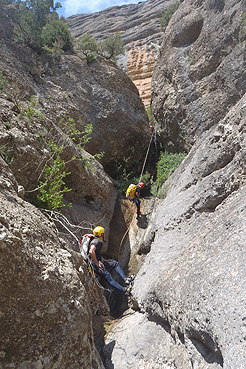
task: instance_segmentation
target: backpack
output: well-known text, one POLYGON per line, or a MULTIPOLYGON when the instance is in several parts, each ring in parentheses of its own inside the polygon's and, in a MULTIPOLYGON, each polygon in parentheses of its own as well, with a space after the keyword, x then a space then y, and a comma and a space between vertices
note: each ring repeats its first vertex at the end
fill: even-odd
POLYGON ((84 260, 87 260, 88 258, 90 244, 91 242, 95 237, 93 234, 86 234, 82 237, 80 245, 80 252, 84 260))
POLYGON ((137 188, 137 186, 133 184, 130 184, 128 188, 127 187, 126 196, 128 199, 133 199, 135 195, 137 188))

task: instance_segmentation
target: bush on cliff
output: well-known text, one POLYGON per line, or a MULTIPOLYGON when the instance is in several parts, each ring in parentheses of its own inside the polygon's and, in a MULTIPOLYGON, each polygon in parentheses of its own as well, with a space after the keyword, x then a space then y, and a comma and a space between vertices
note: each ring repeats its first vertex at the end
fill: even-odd
POLYGON ((176 11, 178 8, 180 4, 179 2, 175 2, 175 3, 169 6, 168 9, 164 10, 163 13, 162 18, 161 16, 160 21, 161 27, 163 32, 165 32, 165 30, 172 16, 176 11))
POLYGON ((98 50, 98 46, 96 41, 90 34, 86 33, 79 38, 79 39, 76 46, 77 46, 77 51, 82 53, 85 58, 86 58, 87 62, 88 63, 89 63, 96 59, 97 54, 98 50))
POLYGON ((68 26, 64 23, 62 17, 60 20, 56 10, 61 7, 61 3, 56 3, 52 0, 28 0, 22 1, 16 3, 12 11, 12 19, 15 25, 14 29, 17 41, 23 43, 36 51, 41 52, 45 46, 51 46, 62 39, 61 49, 65 51, 72 48, 71 35, 68 26))
POLYGON ((123 42, 122 41, 119 33, 116 33, 110 36, 104 41, 98 44, 95 39, 89 34, 85 32, 79 39, 77 43, 77 48, 78 52, 81 52, 86 59, 88 64, 89 63, 96 59, 98 55, 102 56, 108 60, 114 61, 118 55, 124 54, 123 42))
POLYGON ((100 49, 102 53, 102 54, 106 59, 115 60, 116 56, 123 54, 124 54, 123 42, 122 40, 119 32, 116 33, 111 35, 104 41, 100 44, 100 49))
POLYGON ((187 154, 185 153, 169 153, 166 151, 161 153, 160 158, 157 164, 157 177, 156 182, 152 182, 151 191, 154 195, 161 198, 165 197, 165 190, 162 189, 164 183, 179 166, 187 154))

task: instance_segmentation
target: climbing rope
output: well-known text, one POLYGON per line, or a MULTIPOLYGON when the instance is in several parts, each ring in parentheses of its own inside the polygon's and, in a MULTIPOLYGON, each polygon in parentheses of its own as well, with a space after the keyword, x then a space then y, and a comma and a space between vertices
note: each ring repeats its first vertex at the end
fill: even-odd
POLYGON ((150 148, 150 147, 152 140, 153 136, 151 136, 151 137, 148 148, 146 154, 142 169, 139 180, 140 183, 142 178, 143 173, 146 163, 150 148))
POLYGON ((152 140, 153 138, 155 146, 157 152, 156 136, 157 132, 156 131, 156 123, 155 126, 150 126, 149 128, 153 129, 152 130, 152 132, 148 148, 146 154, 142 169, 139 180, 140 183, 142 178, 143 173, 146 163, 150 148, 152 140))

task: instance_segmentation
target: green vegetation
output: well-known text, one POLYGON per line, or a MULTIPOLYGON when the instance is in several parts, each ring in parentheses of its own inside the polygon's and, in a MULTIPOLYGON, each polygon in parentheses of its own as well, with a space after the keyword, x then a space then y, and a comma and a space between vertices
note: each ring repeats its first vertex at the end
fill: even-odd
POLYGON ((0 73, 0 94, 2 94, 5 88, 8 83, 8 81, 4 75, 3 74, 1 70, 0 73))
POLYGON ((8 164, 9 164, 13 161, 14 157, 13 158, 14 154, 13 149, 7 146, 9 145, 5 144, 0 147, 0 155, 4 161, 8 164))
POLYGON ((180 2, 175 2, 175 3, 169 6, 168 9, 163 11, 163 14, 161 18, 160 17, 160 21, 161 27, 163 32, 165 32, 165 30, 172 16, 176 11, 178 8, 180 4, 180 2))
POLYGON ((41 35, 42 44, 49 48, 59 49, 63 51, 68 51, 72 49, 72 38, 70 33, 68 24, 63 21, 63 19, 58 19, 57 13, 53 13, 48 19, 46 25, 42 28, 41 35))
POLYGON ((21 106, 20 109, 20 113, 24 116, 25 116, 29 119, 30 123, 33 119, 35 117, 39 119, 43 119, 43 114, 38 111, 37 108, 37 102, 34 97, 31 97, 30 102, 26 101, 25 105, 21 106))
POLYGON ((242 16, 240 28, 239 33, 239 39, 240 41, 244 41, 246 38, 246 12, 244 12, 242 16))
POLYGON ((14 29, 17 41, 22 42, 40 53, 44 47, 53 47, 57 46, 57 42, 60 46, 60 50, 65 51, 72 49, 72 38, 68 27, 64 21, 64 18, 59 19, 59 15, 55 11, 62 6, 59 2, 56 3, 52 0, 27 0, 23 1, 17 1, 16 5, 13 9, 12 17, 16 27, 14 29))
POLYGON ((59 123, 59 125, 63 131, 72 141, 76 143, 79 148, 81 149, 91 140, 91 136, 93 131, 93 126, 94 125, 90 124, 85 125, 84 130, 85 131, 81 131, 76 128, 76 124, 74 121, 74 119, 69 117, 66 121, 62 120, 59 123))
POLYGON ((161 198, 165 197, 167 189, 167 186, 163 185, 174 171, 178 168, 181 163, 186 156, 186 153, 169 153, 165 151, 161 153, 160 158, 157 164, 157 178, 155 182, 152 179, 151 191, 154 195, 161 198))
POLYGON ((149 107, 148 106, 146 110, 148 117, 150 123, 151 121, 151 106, 150 106, 149 107))
POLYGON ((185 157, 187 153, 169 153, 165 151, 161 153, 160 158, 157 164, 157 181, 158 185, 162 185, 170 176, 179 166, 185 157))
POLYGON ((51 152, 53 153, 52 162, 49 166, 47 163, 43 171, 41 179, 39 183, 39 189, 40 195, 36 196, 40 203, 38 205, 43 208, 50 210, 59 210, 65 206, 69 206, 63 202, 63 195, 72 190, 65 186, 64 178, 65 178, 71 173, 65 171, 65 167, 66 163, 61 157, 64 148, 63 145, 58 147, 54 142, 51 142, 50 145, 51 152))
POLYGON ((104 41, 100 44, 100 47, 102 55, 107 59, 111 60, 115 60, 116 56, 124 54, 124 49, 122 40, 119 32, 116 33, 111 35, 104 41))
POLYGON ((80 37, 77 43, 77 51, 83 54, 87 61, 87 63, 94 61, 99 54, 106 59, 114 61, 118 55, 124 54, 123 42, 122 41, 119 33, 116 33, 110 36, 104 41, 98 44, 95 40, 90 34, 86 33, 80 37))
POLYGON ((90 34, 86 33, 87 34, 82 35, 79 39, 76 46, 77 46, 77 50, 83 54, 87 61, 89 63, 95 60, 97 56, 98 48, 97 42, 96 41, 90 34))

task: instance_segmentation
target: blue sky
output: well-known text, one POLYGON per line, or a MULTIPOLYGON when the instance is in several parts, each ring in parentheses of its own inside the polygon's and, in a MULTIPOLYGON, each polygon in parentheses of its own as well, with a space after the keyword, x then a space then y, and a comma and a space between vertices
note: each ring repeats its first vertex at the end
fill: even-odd
POLYGON ((57 0, 61 3, 62 7, 62 8, 58 10, 58 14, 61 16, 62 15, 65 17, 76 14, 84 14, 91 13, 106 9, 107 8, 113 6, 119 6, 125 4, 135 4, 141 1, 139 0, 65 0, 61 1, 57 0))

